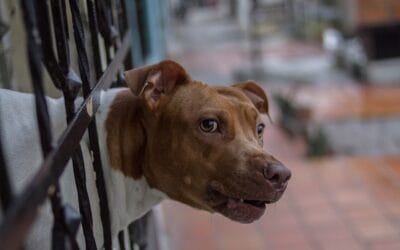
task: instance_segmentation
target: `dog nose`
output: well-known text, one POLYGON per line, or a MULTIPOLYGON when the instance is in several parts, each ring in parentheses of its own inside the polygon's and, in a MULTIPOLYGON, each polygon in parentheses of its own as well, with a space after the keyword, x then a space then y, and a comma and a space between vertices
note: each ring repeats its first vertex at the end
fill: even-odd
POLYGON ((271 163, 273 164, 268 164, 268 166, 264 168, 263 173, 265 178, 274 186, 279 187, 283 187, 288 181, 291 177, 291 173, 289 169, 287 167, 280 163, 271 163))

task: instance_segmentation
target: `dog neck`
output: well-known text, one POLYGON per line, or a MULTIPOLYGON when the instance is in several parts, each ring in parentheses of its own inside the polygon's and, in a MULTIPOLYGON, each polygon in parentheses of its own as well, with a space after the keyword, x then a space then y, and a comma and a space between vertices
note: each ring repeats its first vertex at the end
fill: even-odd
POLYGON ((140 179, 143 175, 143 163, 145 151, 145 134, 142 102, 137 98, 128 90, 125 90, 118 93, 114 99, 110 107, 107 118, 105 122, 105 126, 107 133, 107 145, 110 164, 112 168, 121 171, 126 176, 132 177, 134 179, 140 179))
POLYGON ((146 131, 144 125, 144 120, 143 105, 139 98, 135 97, 129 89, 118 89, 109 91, 103 93, 102 98, 102 104, 99 111, 99 129, 103 131, 99 134, 100 146, 102 150, 102 159, 108 196, 112 222, 112 229, 117 231, 123 229, 130 223, 141 216, 162 200, 166 195, 159 191, 150 187, 147 180, 142 173, 145 166, 145 159, 146 131))

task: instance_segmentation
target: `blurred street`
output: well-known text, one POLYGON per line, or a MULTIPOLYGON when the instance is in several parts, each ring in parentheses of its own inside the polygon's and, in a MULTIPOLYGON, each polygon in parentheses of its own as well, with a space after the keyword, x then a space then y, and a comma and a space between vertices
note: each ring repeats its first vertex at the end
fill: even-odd
POLYGON ((166 201, 161 205, 165 216, 164 231, 171 250, 204 249, 216 250, 309 249, 374 249, 379 250, 400 249, 400 80, 382 86, 378 83, 367 84, 334 65, 334 56, 314 40, 296 40, 278 27, 267 27, 270 31, 258 41, 258 57, 252 56, 252 41, 227 14, 227 9, 221 8, 192 8, 183 23, 172 19, 168 33, 168 51, 171 58, 184 65, 193 78, 212 84, 229 84, 245 79, 254 79, 265 88, 269 97, 273 123, 267 126, 264 141, 266 150, 287 165, 292 170, 292 178, 284 197, 275 204, 269 205, 262 219, 250 225, 242 225, 228 220, 219 215, 211 215, 172 201, 166 201), (278 101, 277 96, 286 97, 296 107, 307 108, 306 122, 300 119, 298 130, 285 127, 283 110, 278 101), (329 142, 325 153, 316 157, 306 157, 312 150, 312 136, 319 131, 324 131, 324 140, 315 142, 317 146, 329 142), (301 133, 292 135, 288 130, 301 133))

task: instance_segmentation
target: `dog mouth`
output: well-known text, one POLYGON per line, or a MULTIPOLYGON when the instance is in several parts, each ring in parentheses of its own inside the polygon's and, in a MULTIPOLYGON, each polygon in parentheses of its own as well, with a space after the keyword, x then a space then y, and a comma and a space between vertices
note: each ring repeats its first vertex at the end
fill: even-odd
POLYGON ((265 199, 261 200, 256 199, 236 198, 241 196, 232 196, 224 194, 214 189, 210 189, 209 196, 210 200, 210 204, 213 210, 235 221, 242 223, 250 223, 258 219, 265 213, 266 209, 266 205, 275 201, 269 200, 265 199))

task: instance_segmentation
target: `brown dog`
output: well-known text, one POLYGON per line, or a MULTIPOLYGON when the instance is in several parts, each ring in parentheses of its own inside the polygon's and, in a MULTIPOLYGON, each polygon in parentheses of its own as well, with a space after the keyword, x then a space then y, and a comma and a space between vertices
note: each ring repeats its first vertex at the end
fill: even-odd
MULTIPOLYGON (((97 124, 107 193, 109 198, 112 236, 115 244, 119 232, 127 227, 129 223, 138 218, 167 196, 196 208, 220 213, 233 220, 245 223, 249 223, 261 217, 265 210, 265 204, 277 201, 283 193, 290 177, 290 171, 270 155, 264 151, 262 146, 264 125, 260 114, 268 114, 268 102, 265 93, 256 83, 249 81, 237 84, 230 87, 212 87, 191 79, 180 65, 172 61, 164 61, 157 64, 127 71, 125 75, 129 88, 112 89, 101 94, 101 102, 97 115, 97 124)), ((42 160, 39 137, 33 110, 33 96, 6 90, 0 90, 0 110, 4 139, 8 142, 5 146, 6 159, 16 179, 17 188, 21 188, 24 184, 36 171, 42 160)), ((103 240, 98 198, 96 194, 95 175, 91 166, 90 150, 86 136, 81 143, 86 169, 87 185, 93 216, 93 229, 98 246, 101 247, 103 240)), ((30 249, 48 249, 52 218, 49 205, 44 207, 27 245, 30 249)), ((65 117, 63 100, 47 98, 47 102, 52 120, 52 128, 55 136, 59 136, 65 128, 65 117)), ((68 166, 60 182, 63 200, 78 209, 72 167, 68 166)), ((83 241, 82 234, 78 240, 83 241)))
POLYGON ((260 114, 268 114, 268 100, 262 88, 252 81, 236 84, 231 87, 211 87, 201 82, 192 80, 180 65, 172 61, 165 61, 158 64, 126 72, 125 76, 131 91, 127 90, 119 93, 114 102, 107 120, 108 139, 107 141, 110 154, 111 166, 118 169, 128 176, 137 179, 143 175, 151 187, 160 190, 171 198, 197 208, 220 213, 235 221, 249 223, 257 219, 264 213, 265 204, 277 201, 283 193, 291 175, 289 170, 278 161, 263 150, 263 132, 264 126, 260 114), (133 94, 140 96, 136 99, 133 94))

